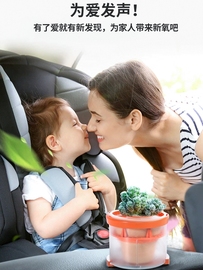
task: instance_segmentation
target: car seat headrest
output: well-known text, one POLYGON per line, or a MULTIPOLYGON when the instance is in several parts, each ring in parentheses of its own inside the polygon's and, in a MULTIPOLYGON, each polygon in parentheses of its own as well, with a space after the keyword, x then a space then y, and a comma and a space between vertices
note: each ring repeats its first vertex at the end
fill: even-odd
POLYGON ((6 132, 19 137, 23 137, 30 146, 30 138, 28 130, 28 125, 26 115, 20 99, 18 94, 13 84, 10 80, 9 78, 2 67, 1 65, 0 68, 0 90, 1 94, 0 103, 0 128, 6 132))
MULTIPOLYGON (((63 98, 67 100, 76 112, 81 122, 87 124, 90 118, 90 114, 87 107, 87 103, 89 92, 87 85, 90 77, 84 73, 78 70, 43 60, 39 58, 25 55, 12 55, 5 58, 1 59, 1 64, 10 79, 15 87, 18 94, 21 100, 29 103, 39 98, 50 96, 54 96, 63 98)), ((101 151, 96 137, 94 133, 90 133, 89 138, 91 146, 91 150, 87 153, 94 156, 98 155, 101 151)))

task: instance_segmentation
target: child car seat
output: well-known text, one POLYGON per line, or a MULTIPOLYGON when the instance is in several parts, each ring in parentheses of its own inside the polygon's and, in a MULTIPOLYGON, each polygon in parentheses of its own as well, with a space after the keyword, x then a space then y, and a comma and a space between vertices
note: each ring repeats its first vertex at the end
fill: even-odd
MULTIPOLYGON (((7 159, 0 154, 0 262, 13 259, 36 255, 44 254, 45 252, 40 249, 26 239, 26 233, 24 227, 22 196, 19 184, 19 179, 16 171, 18 171, 20 176, 21 171, 7 160, 7 159), (15 237, 19 240, 14 241, 15 237)), ((18 126, 21 126, 21 121, 24 121, 23 117, 25 117, 23 109, 21 106, 20 100, 11 82, 1 67, 0 68, 0 89, 1 93, 0 106, 0 128, 9 133, 24 137, 28 140, 28 136, 27 130, 21 128, 21 136, 19 133, 18 126), (15 121, 15 116, 19 116, 19 120, 15 121)))
MULTIPOLYGON (((1 74, 0 87, 1 94, 0 105, 0 128, 6 132, 24 138, 30 145, 30 141, 27 122, 24 110, 20 100, 28 102, 32 101, 40 97, 51 96, 61 97, 67 99, 80 118, 81 122, 87 123, 90 116, 87 107, 88 90, 86 86, 89 78, 87 75, 79 71, 52 63, 30 56, 21 56, 13 55, 6 58, 4 52, 2 58, 0 50, 0 70, 1 74)), ((27 236, 24 229, 23 212, 23 207, 21 197, 22 179, 27 172, 12 164, 11 167, 16 181, 15 188, 8 188, 9 183, 8 174, 8 170, 4 172, 4 181, 7 186, 7 194, 8 192, 7 201, 1 192, 5 194, 2 188, 3 183, 0 176, 0 198, 2 205, 0 211, 0 228, 1 232, 0 239, 0 261, 9 260, 13 258, 23 257, 24 255, 19 256, 18 254, 13 257, 13 253, 6 253, 6 258, 1 250, 5 250, 5 244, 11 244, 17 246, 18 241, 12 242, 13 237, 20 235, 23 239, 27 236), (2 224, 5 220, 9 220, 4 223, 11 222, 15 226, 19 227, 22 229, 11 231, 6 229, 2 224), (17 193, 18 203, 13 202, 12 206, 15 210, 6 211, 11 205, 11 201, 8 201, 9 196, 12 196, 13 192, 17 193), (4 215, 9 213, 8 218, 4 215), (12 219, 14 217, 17 219, 12 219)), ((120 198, 119 193, 126 188, 125 179, 121 168, 114 156, 107 152, 102 152, 99 148, 94 134, 90 134, 91 150, 84 156, 93 162, 98 168, 108 170, 108 175, 115 185, 117 190, 118 202, 120 198)), ((35 250, 32 254, 32 249, 25 248, 30 251, 29 256, 37 254, 42 253, 41 248, 39 253, 35 250)), ((4 157, 2 160, 2 171, 8 162, 4 157)), ((35 245, 27 241, 26 244, 30 244, 36 248, 35 245)))

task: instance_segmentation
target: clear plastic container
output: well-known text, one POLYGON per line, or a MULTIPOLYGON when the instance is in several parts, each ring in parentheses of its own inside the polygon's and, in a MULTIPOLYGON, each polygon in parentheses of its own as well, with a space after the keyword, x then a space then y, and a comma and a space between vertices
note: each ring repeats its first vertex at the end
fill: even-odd
POLYGON ((149 269, 157 267, 164 264, 166 260, 167 256, 167 232, 168 214, 164 212, 160 212, 158 215, 150 216, 136 216, 130 217, 126 216, 122 216, 118 210, 116 210, 107 214, 107 221, 109 225, 109 239, 110 251, 109 258, 111 265, 119 267, 125 269, 149 269))

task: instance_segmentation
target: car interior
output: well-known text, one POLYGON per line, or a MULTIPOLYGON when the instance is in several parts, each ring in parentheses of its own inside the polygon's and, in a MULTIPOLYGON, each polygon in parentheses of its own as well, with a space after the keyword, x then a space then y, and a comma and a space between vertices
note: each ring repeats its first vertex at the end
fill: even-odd
MULTIPOLYGON (((89 91, 87 86, 90 76, 79 70, 74 67, 65 66, 29 55, 21 55, 14 52, 0 50, 0 129, 8 133, 24 139, 30 146, 30 140, 28 126, 26 116, 23 107, 23 102, 31 102, 39 98, 54 96, 63 98, 67 100, 76 112, 79 118, 82 123, 88 123, 90 116, 87 105, 89 91)), ((55 269, 59 270, 66 269, 108 269, 107 260, 109 253, 109 249, 99 249, 69 252, 64 252, 52 254, 47 254, 33 243, 30 236, 26 232, 24 226, 24 222, 22 196, 22 184, 23 178, 28 172, 15 164, 5 156, 0 147, 0 269, 43 269, 48 270, 55 269)), ((156 269, 191 269, 203 269, 203 240, 202 236, 203 222, 203 218, 195 216, 195 212, 201 212, 201 205, 200 201, 203 188, 202 182, 189 189, 186 195, 186 209, 193 239, 197 252, 188 252, 174 248, 168 248, 167 252, 170 258, 170 263, 159 267, 156 269)), ((107 175, 113 182, 116 188, 117 194, 117 201, 120 202, 120 193, 128 188, 126 182, 121 166, 115 156, 108 151, 102 151, 99 147, 95 134, 90 134, 91 150, 82 157, 88 159, 100 169, 107 171, 107 175)), ((112 264, 111 269, 117 269, 112 264)))

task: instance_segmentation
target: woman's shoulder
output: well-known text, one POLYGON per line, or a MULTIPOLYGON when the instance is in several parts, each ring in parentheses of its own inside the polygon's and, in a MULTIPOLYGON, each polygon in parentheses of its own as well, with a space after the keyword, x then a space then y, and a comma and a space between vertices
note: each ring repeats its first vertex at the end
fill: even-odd
POLYGON ((165 104, 166 106, 181 116, 182 115, 191 115, 191 116, 195 115, 199 115, 200 118, 203 118, 203 101, 201 105, 199 102, 187 102, 183 100, 168 100, 165 104))
POLYGON ((203 129, 203 103, 202 105, 198 102, 197 101, 193 102, 192 101, 190 102, 183 99, 184 100, 171 100, 166 103, 167 108, 168 107, 180 116, 182 120, 181 130, 184 135, 182 136, 193 136, 197 139, 199 135, 203 129))

